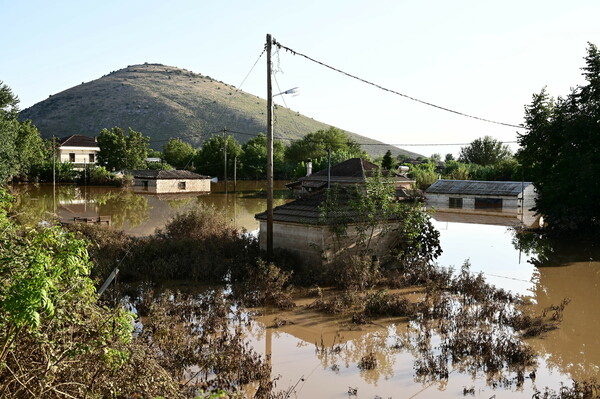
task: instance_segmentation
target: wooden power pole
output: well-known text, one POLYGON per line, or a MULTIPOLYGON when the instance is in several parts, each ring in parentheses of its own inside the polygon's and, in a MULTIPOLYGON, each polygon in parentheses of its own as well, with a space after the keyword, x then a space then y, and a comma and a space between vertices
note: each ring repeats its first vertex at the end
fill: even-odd
POLYGON ((273 105, 272 82, 272 65, 271 61, 272 39, 271 34, 266 34, 267 74, 267 256, 268 260, 272 260, 273 254, 273 105))

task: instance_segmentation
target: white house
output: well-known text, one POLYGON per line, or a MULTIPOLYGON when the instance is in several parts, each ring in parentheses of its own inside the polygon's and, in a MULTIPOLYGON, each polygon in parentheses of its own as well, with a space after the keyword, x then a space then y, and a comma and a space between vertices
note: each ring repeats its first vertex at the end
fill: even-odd
POLYGON ((71 135, 60 140, 60 145, 58 151, 60 162, 65 163, 72 163, 75 170, 82 170, 87 164, 96 164, 97 158, 97 153, 101 151, 95 138, 81 135, 71 135))
POLYGON ((484 213, 489 215, 508 216, 514 216, 519 217, 528 213, 535 204, 536 193, 532 182, 500 181, 445 180, 438 180, 425 191, 427 207, 433 207, 445 212, 478 213, 484 213))

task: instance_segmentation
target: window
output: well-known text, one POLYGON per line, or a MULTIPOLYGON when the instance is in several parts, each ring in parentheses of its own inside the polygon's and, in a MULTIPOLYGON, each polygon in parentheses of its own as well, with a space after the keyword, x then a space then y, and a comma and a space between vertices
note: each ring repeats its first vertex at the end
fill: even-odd
POLYGON ((94 153, 90 153, 89 156, 89 163, 95 163, 95 155, 94 153))
POLYGON ((449 208, 455 208, 462 209, 463 207, 463 198, 449 198, 449 208))
POLYGON ((187 189, 186 188, 186 183, 185 181, 183 182, 179 182, 178 185, 178 189, 183 190, 187 189))
POLYGON ((75 161, 75 153, 69 153, 69 162, 74 163, 75 161))
POLYGON ((475 209, 502 209, 502 199, 496 198, 475 198, 475 203, 474 205, 475 209))

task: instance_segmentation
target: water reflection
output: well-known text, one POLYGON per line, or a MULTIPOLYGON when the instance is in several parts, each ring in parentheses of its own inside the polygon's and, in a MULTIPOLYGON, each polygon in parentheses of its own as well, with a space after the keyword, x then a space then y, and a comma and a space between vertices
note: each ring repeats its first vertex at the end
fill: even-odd
MULTIPOLYGON (((463 387, 474 387, 478 397, 531 397, 534 390, 547 386, 557 389, 561 382, 568 382, 570 378, 591 378, 600 374, 600 283, 599 240, 549 240, 535 234, 519 234, 505 218, 479 218, 472 215, 446 216, 441 212, 434 215, 436 229, 440 230, 443 253, 438 260, 439 265, 459 267, 468 259, 474 272, 483 272, 487 280, 498 287, 531 297, 534 303, 532 311, 537 313, 569 296, 571 300, 565 311, 561 327, 541 338, 527 341, 542 356, 535 381, 529 379, 521 389, 495 390, 486 385, 485 376, 451 371, 449 379, 431 383, 417 379, 413 366, 418 353, 411 345, 407 324, 397 320, 379 320, 374 325, 354 326, 349 321, 300 310, 282 314, 267 314, 252 324, 248 332, 254 347, 272 355, 273 376, 282 375, 277 385, 282 389, 296 385, 297 397, 347 397, 348 387, 357 388, 359 397, 449 397, 463 397, 463 387), (373 370, 362 370, 357 367, 362 357, 373 351, 379 365, 373 370), (278 329, 268 328, 276 317, 288 319, 293 322, 278 329)), ((265 182, 238 182, 236 194, 230 182, 227 195, 221 182, 209 195, 160 196, 135 194, 125 190, 109 188, 64 186, 58 187, 54 196, 51 186, 15 186, 16 200, 15 209, 21 222, 33 224, 57 214, 63 219, 77 216, 112 216, 114 228, 122 228, 131 234, 139 236, 150 235, 176 213, 201 204, 215 205, 236 227, 254 231, 258 226, 253 216, 266 208, 265 182)), ((287 193, 280 182, 276 205, 285 203, 287 193)))
POLYGON ((600 375, 600 308, 600 262, 594 261, 572 263, 562 267, 548 267, 539 269, 539 281, 534 290, 534 296, 536 303, 534 310, 538 312, 553 304, 558 304, 564 298, 570 298, 571 302, 565 309, 562 322, 560 328, 547 334, 545 338, 531 341, 531 345, 541 353, 546 354, 546 361, 549 367, 566 374, 576 379, 588 379, 600 375))
MULTIPOLYGON (((103 187, 72 186, 74 185, 58 186, 54 192, 52 185, 16 185, 12 190, 17 200, 14 208, 20 222, 29 225, 34 225, 43 220, 59 219, 64 222, 72 222, 75 217, 86 217, 111 216, 113 228, 120 229, 133 236, 147 236, 153 234, 157 228, 163 227, 168 220, 177 214, 202 204, 212 205, 225 214, 228 220, 237 228, 250 231, 258 229, 258 223, 254 218, 255 214, 263 211, 266 207, 266 182, 244 181, 237 183, 237 192, 232 192, 233 184, 229 183, 229 192, 225 194, 223 183, 214 184, 210 194, 179 194, 159 195, 139 194, 127 189, 103 187)), ((290 195, 282 182, 275 182, 275 206, 285 203, 290 195)))

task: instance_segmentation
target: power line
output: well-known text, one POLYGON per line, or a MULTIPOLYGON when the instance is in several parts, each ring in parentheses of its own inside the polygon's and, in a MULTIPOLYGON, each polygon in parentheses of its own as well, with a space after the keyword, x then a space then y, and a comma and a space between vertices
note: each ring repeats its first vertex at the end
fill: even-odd
POLYGON ((255 68, 261 58, 266 51, 266 45, 265 47, 254 64, 251 68, 250 70, 238 87, 238 89, 242 90, 241 89, 242 85, 244 84, 246 80, 252 72, 254 68, 255 68))
POLYGON ((273 39, 273 44, 279 48, 282 48, 294 55, 298 55, 308 60, 332 70, 354 79, 388 92, 404 97, 416 102, 442 110, 466 117, 490 123, 517 128, 523 128, 523 126, 507 123, 492 120, 464 113, 428 102, 399 92, 388 88, 351 74, 317 60, 307 55, 303 54, 283 45, 273 39))
MULTIPOLYGON (((394 143, 390 144, 382 143, 357 143, 362 146, 375 145, 401 146, 462 146, 469 145, 472 143, 394 143)), ((515 144, 519 142, 515 141, 500 141, 497 143, 504 144, 515 144)))

